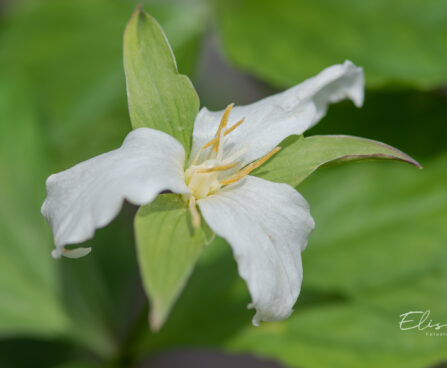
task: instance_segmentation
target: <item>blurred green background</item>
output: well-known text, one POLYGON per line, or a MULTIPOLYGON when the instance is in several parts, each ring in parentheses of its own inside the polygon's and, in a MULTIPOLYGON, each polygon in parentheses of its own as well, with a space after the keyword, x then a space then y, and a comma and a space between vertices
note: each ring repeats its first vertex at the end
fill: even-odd
POLYGON ((130 128, 122 62, 122 33, 136 3, 132 0, 12 0, 0 4, 0 367, 69 368, 128 367, 345 367, 442 367, 447 361, 447 336, 427 336, 423 330, 400 331, 398 315, 413 310, 430 310, 433 321, 447 323, 447 2, 443 0, 376 0, 371 2, 351 0, 285 0, 145 1, 143 7, 161 23, 175 52, 180 71, 190 76, 200 95, 202 105, 219 110, 231 102, 245 104, 295 84, 330 65, 348 59, 365 68, 367 90, 365 106, 357 110, 349 101, 331 107, 328 116, 308 134, 351 134, 380 140, 406 151, 424 166, 423 172, 396 162, 358 163, 319 171, 298 188, 310 203, 317 226, 303 255, 304 281, 294 314, 284 322, 252 327, 248 291, 239 277, 228 245, 218 238, 206 251, 163 330, 155 335, 147 327, 147 308, 136 264, 132 226, 134 208, 127 205, 117 219, 88 242, 94 252, 84 259, 54 261, 50 256, 52 245, 51 231, 38 211, 45 196, 44 182, 47 176, 119 145, 130 128))

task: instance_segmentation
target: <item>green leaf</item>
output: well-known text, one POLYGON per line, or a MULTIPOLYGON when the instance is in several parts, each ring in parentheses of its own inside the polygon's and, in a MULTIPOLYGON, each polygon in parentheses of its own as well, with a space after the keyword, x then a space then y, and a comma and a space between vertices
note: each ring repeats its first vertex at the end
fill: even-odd
MULTIPOLYGON (((50 229, 40 213, 40 208, 45 197, 45 180, 50 171, 49 167, 51 162, 34 103, 26 84, 9 76, 2 75, 0 86, 0 109, 6 121, 0 125, 0 253, 0 337, 18 337, 27 336, 53 338, 62 336, 87 347, 99 355, 107 355, 113 351, 115 342, 111 334, 111 329, 103 317, 107 313, 104 307, 103 285, 98 285, 98 276, 96 272, 82 273, 87 280, 82 283, 74 280, 68 264, 60 264, 67 260, 56 261, 49 255, 54 246, 50 229), (88 285, 96 287, 92 295, 86 295, 85 290, 88 285), (71 286, 64 282, 65 277, 71 281, 71 286), (84 310, 78 307, 84 304, 84 310)), ((82 260, 72 266, 79 268, 82 260)))
MULTIPOLYGON (((316 368, 328 366, 335 368, 373 368, 377 366, 399 368, 416 368, 432 366, 445 359, 445 346, 442 341, 442 337, 427 337, 423 331, 400 331, 399 326, 399 315, 412 309, 402 308, 395 314, 375 308, 365 302, 353 302, 349 303, 330 303, 321 306, 317 305, 301 310, 290 318, 289 322, 261 326, 258 331, 248 327, 233 337, 227 345, 228 350, 234 352, 241 351, 276 359, 288 367, 301 367, 316 368)), ((415 294, 419 294, 416 287, 410 290, 415 294)), ((442 319, 444 314, 438 313, 437 318, 442 319)), ((369 298, 373 300, 378 297, 373 294, 369 298)), ((445 303, 438 304, 439 308, 445 307, 445 303)), ((441 291, 445 294, 447 290, 445 286, 441 291)), ((395 292, 400 289, 396 285, 395 292)), ((430 289, 435 292, 440 290, 430 289)))
POLYGON ((230 57, 237 65, 278 86, 291 86, 317 73, 330 65, 349 59, 365 69, 367 84, 371 86, 393 82, 409 84, 426 88, 440 86, 447 81, 447 51, 445 47, 447 40, 447 2, 436 0, 414 0, 403 2, 399 0, 377 0, 368 2, 353 0, 318 0, 310 2, 303 0, 256 0, 236 1, 220 0, 216 9, 224 47, 230 57))
POLYGON ((178 73, 174 56, 166 37, 157 21, 138 7, 132 16, 125 31, 124 42, 124 62, 126 77, 129 108, 131 120, 133 128, 148 127, 163 131, 178 139, 183 145, 188 154, 190 149, 193 123, 199 109, 199 98, 189 78, 178 73))
POLYGON ((444 322, 447 305, 447 276, 445 239, 447 235, 447 198, 445 191, 447 155, 427 164, 423 172, 403 165, 383 165, 377 162, 366 165, 348 165, 321 171, 303 184, 300 190, 309 202, 317 225, 303 254, 304 279, 299 299, 290 318, 280 323, 265 323, 258 327, 251 326, 250 321, 253 312, 245 309, 250 300, 245 284, 238 275, 230 248, 220 237, 206 248, 191 279, 165 328, 156 336, 148 334, 134 349, 141 354, 174 345, 181 346, 186 344, 217 347, 235 353, 254 354, 278 361, 288 367, 329 367, 357 368, 376 367, 415 368, 432 366, 446 358, 444 337, 427 337, 424 331, 400 331, 399 326, 399 315, 408 311, 431 309, 433 320, 444 322))
POLYGON ((17 80, 9 80, 5 74, 1 72, 0 95, 0 110, 2 114, 2 122, 0 126, 0 297, 0 336, 32 335, 37 336, 55 336, 68 327, 69 322, 60 299, 60 293, 57 274, 57 266, 50 256, 51 247, 50 236, 39 210, 44 193, 44 173, 47 168, 45 147, 41 145, 43 139, 35 113, 35 107, 25 86, 17 80))
POLYGON ((268 180, 287 183, 295 187, 299 184, 320 167, 342 163, 350 161, 369 160, 394 160, 406 162, 420 168, 422 167, 413 159, 404 153, 394 148, 383 143, 372 140, 356 137, 337 135, 329 135, 331 136, 291 137, 281 144, 284 148, 270 160, 255 172, 256 175, 268 180))
MULTIPOLYGON (((328 169, 303 184, 300 189, 311 205, 311 210, 317 224, 317 228, 309 240, 309 252, 303 252, 305 268, 313 270, 305 276, 308 287, 323 290, 330 290, 347 295, 367 294, 372 290, 387 288, 394 283, 408 282, 410 284, 420 276, 442 267, 442 261, 447 255, 444 239, 446 232, 444 224, 447 219, 447 197, 445 191, 445 183, 447 176, 445 169, 447 159, 445 156, 428 164, 422 172, 400 165, 382 165, 373 163, 361 166, 355 165, 328 169)), ((420 300, 435 307, 437 303, 420 300)))
POLYGON ((203 247, 211 241, 212 233, 203 221, 201 227, 196 229, 192 227, 190 215, 185 203, 180 196, 172 194, 165 194, 159 196, 153 203, 140 208, 135 219, 135 230, 139 264, 145 289, 151 304, 150 315, 151 329, 156 330, 161 328, 171 309, 186 283, 193 269, 197 259, 203 247))
MULTIPOLYGON (((3 15, 0 54, 0 70, 8 72, 0 75, 0 109, 2 113, 0 130, 0 267, 0 337, 8 338, 20 336, 40 338, 63 337, 64 341, 80 345, 97 356, 108 357, 115 353, 120 334, 127 329, 133 317, 135 290, 128 285, 138 285, 139 276, 133 247, 124 247, 132 236, 133 209, 126 205, 118 219, 105 228, 97 231, 94 238, 86 244, 94 249, 91 255, 79 260, 53 260, 49 254, 54 247, 50 228, 41 215, 39 209, 45 197, 45 179, 52 173, 66 169, 78 162, 118 146, 129 129, 125 84, 122 62, 122 34, 129 16, 135 5, 133 1, 117 0, 75 0, 67 2, 49 0, 12 2, 3 15)), ((175 52, 181 50, 181 60, 190 60, 187 65, 193 65, 194 51, 188 47, 197 40, 202 32, 201 11, 196 6, 167 4, 151 5, 150 10, 164 26, 175 52)))
POLYGON ((430 310, 433 321, 445 321, 447 287, 446 244, 447 199, 445 189, 447 156, 428 164, 422 173, 402 166, 372 164, 367 166, 349 166, 327 170, 305 183, 301 190, 310 203, 317 226, 303 255, 304 277, 301 295, 291 319, 279 324, 266 324, 259 329, 244 328, 226 344, 230 350, 257 353, 276 358, 290 367, 374 367, 378 366, 403 367, 420 367, 431 366, 445 359, 445 341, 440 337, 427 337, 424 331, 401 331, 398 324, 400 314, 413 310, 430 310))
MULTIPOLYGON (((45 137, 51 144, 56 164, 52 167, 54 171, 71 166, 79 161, 118 147, 129 130, 129 119, 123 63, 122 38, 128 20, 138 1, 134 0, 80 0, 62 1, 56 0, 34 1, 10 2, 2 17, 0 59, 0 68, 25 79, 38 98, 39 111, 45 118, 45 137)), ((204 13, 202 7, 189 4, 151 4, 147 7, 164 28, 183 72, 191 72, 194 68, 197 47, 194 46, 201 37, 204 13)))

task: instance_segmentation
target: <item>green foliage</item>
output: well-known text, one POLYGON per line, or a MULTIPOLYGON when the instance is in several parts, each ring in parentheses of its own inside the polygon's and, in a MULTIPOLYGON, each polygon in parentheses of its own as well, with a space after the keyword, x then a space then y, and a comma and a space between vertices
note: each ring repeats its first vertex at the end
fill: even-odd
POLYGON ((44 194, 44 186, 28 186, 36 180, 44 182, 47 163, 45 149, 40 145, 43 139, 36 120, 34 106, 19 83, 9 81, 2 72, 0 87, 0 109, 2 116, 0 127, 0 296, 0 336, 8 336, 20 334, 52 336, 67 327, 68 321, 60 301, 57 279, 57 268, 49 255, 51 248, 50 236, 39 213, 40 201, 44 194), (16 136, 20 137, 20 141, 14 140, 16 136), (9 120, 15 124, 5 124, 9 120))
POLYGON ((127 16, 123 14, 132 11, 132 4, 115 1, 93 0, 80 0, 65 2, 55 0, 25 2, 21 8, 18 4, 4 25, 2 35, 2 47, 0 51, 0 65, 8 71, 26 78, 38 99, 38 103, 48 128, 46 137, 51 143, 57 153, 62 152, 67 160, 74 152, 78 155, 88 155, 94 146, 89 144, 85 147, 87 131, 100 135, 104 138, 96 141, 97 152, 118 143, 128 129, 125 123, 117 122, 113 116, 122 109, 124 113, 122 119, 126 119, 125 92, 125 84, 122 72, 122 60, 121 39, 127 16), (101 19, 100 27, 97 19, 101 19))
POLYGON ((127 26, 124 37, 124 64, 126 76, 129 108, 131 120, 133 128, 148 127, 163 131, 178 139, 184 146, 187 153, 190 149, 192 132, 194 119, 199 110, 199 99, 189 78, 178 73, 174 56, 164 33, 157 21, 138 6, 127 26))
MULTIPOLYGON (((446 236, 447 206, 445 190, 447 157, 432 161, 427 158, 445 150, 446 93, 380 90, 368 93, 362 110, 343 103, 332 107, 324 121, 312 130, 312 134, 344 133, 386 141, 426 160, 423 172, 395 164, 353 164, 343 168, 320 170, 299 187, 310 203, 317 226, 303 255, 304 283, 294 314, 286 321, 254 328, 250 323, 253 312, 245 309, 250 300, 244 281, 239 278, 229 245, 220 237, 203 249, 210 231, 204 227, 191 236, 187 211, 174 195, 163 195, 155 204, 142 208, 136 221, 139 254, 144 283, 152 302, 152 317, 160 326, 173 307, 173 313, 158 334, 148 332, 146 314, 142 320, 134 318, 143 296, 132 238, 133 209, 126 205, 121 216, 87 243, 95 249, 85 260, 51 260, 52 241, 50 231, 38 210, 44 198, 44 179, 50 174, 119 145, 129 128, 122 60, 122 32, 136 2, 127 0, 11 1, 11 7, 2 17, 0 59, 0 314, 0 365, 15 368, 32 364, 37 367, 91 367, 81 362, 94 360, 101 366, 114 366, 114 362, 136 361, 150 352, 180 346, 204 346, 271 357, 290 367, 428 367, 446 358, 444 337, 428 337, 417 331, 399 331, 399 315, 407 311, 431 309, 433 320, 445 322, 446 298, 446 236), (153 246, 165 222, 186 246, 174 248, 163 232, 165 247, 153 246), (198 264, 178 302, 174 305, 199 254, 198 264)), ((335 0, 298 1, 276 0, 213 1, 225 49, 234 62, 268 82, 287 87, 347 58, 366 68, 367 83, 374 88, 384 83, 403 83, 430 89, 446 81, 445 21, 447 8, 443 1, 429 0, 359 2, 335 0)), ((374 143, 326 137, 312 137, 284 142, 282 151, 257 172, 273 180, 285 179, 294 185, 323 163, 348 154, 391 153, 409 159, 374 143), (337 147, 313 150, 318 140, 337 142, 337 147), (281 169, 287 163, 301 173, 299 177, 281 169), (308 153, 318 154, 311 163, 308 153)), ((164 28, 182 72, 191 75, 197 53, 197 43, 207 19, 200 2, 153 4, 150 0, 145 7, 164 28)), ((158 27, 140 13, 145 25, 160 36, 158 27)), ((170 54, 170 77, 186 81, 177 74, 170 54)), ((198 99, 189 88, 189 98, 197 112, 198 99)), ((240 78, 240 91, 245 91, 244 78, 240 78)))
POLYGON ((66 288, 64 277, 70 278, 71 268, 59 268, 60 264, 51 259, 50 252, 54 248, 50 230, 40 214, 40 209, 45 193, 45 181, 50 163, 44 138, 40 129, 33 99, 30 98, 25 85, 2 74, 0 89, 2 118, 3 122, 0 127, 0 251, 2 255, 0 271, 0 336, 5 337, 31 336, 52 338, 63 336, 76 342, 90 347, 100 355, 108 354, 113 348, 113 342, 108 329, 102 317, 106 312, 98 283, 98 276, 94 275, 82 286, 72 282, 77 287, 66 288), (86 288, 93 285, 97 287, 93 295, 88 296, 85 292, 86 288), (19 142, 11 138, 16 136, 20 137, 19 142), (83 303, 84 310, 78 308, 83 303), (95 305, 102 307, 95 310, 95 305))
POLYGON ((300 191, 309 201, 317 226, 303 255, 304 279, 302 290, 293 314, 288 320, 278 323, 265 323, 260 327, 252 327, 249 320, 252 313, 244 308, 250 300, 245 286, 238 276, 229 246, 220 237, 206 248, 197 268, 164 329, 158 335, 146 335, 136 347, 136 352, 187 344, 220 347, 232 352, 250 353, 276 359, 289 367, 387 367, 400 368, 429 366, 445 358, 445 344, 442 337, 427 337, 424 331, 400 331, 399 326, 399 315, 408 311, 432 309, 432 319, 443 322, 446 305, 447 277, 445 238, 447 230, 443 225, 447 220, 447 202, 445 191, 447 156, 426 164, 423 172, 397 164, 355 164, 344 167, 323 169, 306 181, 300 191))
POLYGON ((442 337, 427 337, 424 331, 401 331, 398 326, 400 314, 413 310, 432 310, 432 319, 444 321, 447 269, 444 261, 447 254, 445 246, 446 229, 441 224, 447 222, 447 201, 442 183, 446 180, 447 156, 430 164, 421 172, 394 165, 369 167, 353 166, 328 170, 306 183, 303 193, 312 205, 312 211, 319 230, 311 236, 308 249, 303 254, 304 275, 303 294, 290 320, 277 325, 264 325, 258 330, 246 328, 229 342, 230 350, 247 351, 276 357, 290 366, 323 367, 418 367, 429 366, 445 358, 445 343, 442 337), (329 299, 320 299, 322 295, 329 299))
POLYGON ((398 150, 383 143, 367 139, 357 137, 332 135, 330 136, 292 137, 283 142, 283 149, 270 160, 255 172, 254 175, 273 181, 287 183, 295 187, 299 184, 320 167, 352 161, 380 159, 383 160, 396 160, 406 162, 420 168, 420 165, 410 157, 398 150))
MULTIPOLYGON (((133 249, 131 219, 134 212, 125 206, 124 212, 113 224, 97 232, 96 237, 87 243, 96 249, 88 258, 74 261, 64 260, 54 261, 50 255, 53 245, 50 229, 41 216, 39 209, 45 197, 45 178, 52 173, 65 169, 82 160, 118 146, 129 129, 124 76, 122 69, 122 34, 126 23, 136 3, 117 0, 78 0, 67 2, 50 0, 14 3, 2 25, 0 57, 1 74, 0 93, 0 245, 2 271, 0 269, 0 337, 27 336, 53 338, 60 337, 103 357, 115 354, 120 335, 127 329, 134 315, 128 311, 135 306, 133 299, 138 292, 138 272, 133 249)), ((164 24, 174 49, 180 52, 182 65, 189 65, 195 57, 191 47, 201 31, 198 22, 201 14, 195 7, 163 5, 150 5, 151 11, 164 24)))
MULTIPOLYGON (((27 80, 32 94, 36 96, 39 112, 45 120, 45 138, 51 143, 52 157, 57 158, 53 170, 74 164, 78 161, 117 147, 129 129, 129 122, 125 78, 123 71, 123 32, 130 15, 139 1, 115 0, 81 0, 61 1, 57 0, 25 1, 11 3, 11 10, 3 20, 0 37, 2 45, 0 49, 0 68, 27 80)), ((190 73, 196 56, 194 44, 202 31, 202 11, 197 7, 189 5, 151 4, 147 7, 163 26, 169 39, 183 72, 190 73)))
POLYGON ((161 195, 151 204, 140 208, 135 219, 135 230, 138 255, 143 282, 147 293, 150 299, 150 320, 152 329, 157 330, 161 328, 175 302, 186 283, 204 246, 210 242, 213 235, 211 231, 203 222, 200 228, 196 229, 192 226, 189 212, 185 203, 178 195, 170 194, 161 195))
POLYGON ((447 41, 447 5, 444 1, 434 0, 413 0, 409 1, 393 0, 360 1, 352 0, 316 0, 311 2, 303 0, 256 0, 236 1, 220 0, 216 10, 219 21, 224 47, 231 59, 238 65, 258 76, 276 85, 283 86, 290 86, 315 74, 330 65, 349 59, 365 69, 367 85, 376 87, 385 83, 403 83, 425 88, 436 87, 447 81, 447 51, 444 46, 447 41))
MULTIPOLYGON (((199 109, 199 99, 190 80, 184 75, 178 73, 174 56, 164 33, 157 21, 138 7, 129 22, 124 37, 124 62, 127 84, 129 108, 133 128, 148 127, 163 131, 178 139, 189 153, 194 119, 199 109)), ((135 228, 139 261, 145 288, 151 302, 150 321, 153 329, 158 330, 163 324, 169 312, 191 273, 201 249, 208 241, 203 229, 195 230, 191 227, 185 202, 175 196, 164 195, 152 204, 141 208, 135 220, 135 228)))

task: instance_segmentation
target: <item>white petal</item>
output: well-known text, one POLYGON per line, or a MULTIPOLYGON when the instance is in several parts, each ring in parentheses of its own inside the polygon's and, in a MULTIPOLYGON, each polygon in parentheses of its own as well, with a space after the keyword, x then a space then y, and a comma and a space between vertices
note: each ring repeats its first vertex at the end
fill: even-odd
POLYGON ((261 321, 281 320, 288 317, 299 294, 302 278, 301 252, 306 246, 308 236, 314 227, 314 222, 310 214, 307 202, 297 191, 288 185, 270 182, 259 178, 249 176, 239 182, 231 185, 213 195, 198 201, 202 215, 213 231, 228 241, 231 246, 238 265, 239 274, 247 282, 252 301, 249 307, 257 308, 253 321, 256 326, 261 321))
POLYGON ((83 257, 87 255, 91 252, 91 248, 90 247, 86 248, 82 247, 79 247, 75 249, 56 249, 51 252, 53 258, 59 258, 62 256, 69 258, 73 258, 74 259, 83 257))
POLYGON ((185 155, 182 145, 172 137, 162 132, 147 128, 140 128, 129 133, 120 148, 103 154, 76 165, 68 170, 52 175, 47 180, 47 197, 42 207, 41 211, 53 230, 56 249, 53 253, 54 257, 66 256, 76 257, 85 255, 87 251, 64 250, 63 246, 68 244, 80 243, 92 237, 96 229, 106 226, 118 214, 125 199, 136 205, 143 205, 152 201, 161 191, 168 190, 177 193, 189 193, 184 181, 183 174, 185 155))
MULTIPOLYGON (((249 148, 243 158, 243 165, 253 161, 269 152, 288 136, 301 134, 314 125, 325 115, 329 104, 348 98, 352 100, 358 108, 362 105, 364 93, 364 81, 363 70, 347 60, 344 64, 334 65, 324 70, 316 76, 283 92, 245 106, 235 106, 231 112, 229 126, 245 117, 245 122, 226 137, 225 144, 226 154, 231 154, 245 147, 249 148)), ((211 112, 204 107, 196 117, 193 134, 193 146, 191 158, 195 157, 200 148, 213 138, 217 130, 223 111, 211 112)))

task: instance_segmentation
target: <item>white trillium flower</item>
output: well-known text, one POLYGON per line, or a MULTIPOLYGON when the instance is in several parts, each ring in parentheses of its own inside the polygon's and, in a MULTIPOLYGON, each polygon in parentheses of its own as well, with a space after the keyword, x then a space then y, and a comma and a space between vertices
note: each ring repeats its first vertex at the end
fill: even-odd
POLYGON ((294 188, 286 184, 268 181, 248 174, 278 151, 277 145, 290 135, 300 135, 319 121, 325 114, 329 104, 348 98, 358 106, 363 104, 364 79, 362 69, 347 61, 343 64, 329 67, 316 76, 290 89, 246 106, 234 107, 230 104, 224 112, 210 112, 204 107, 195 119, 189 164, 185 165, 185 152, 183 146, 174 138, 163 132, 148 128, 138 128, 129 133, 121 147, 83 162, 67 170, 50 176, 47 181, 47 197, 41 210, 53 230, 56 248, 52 254, 55 258, 62 256, 76 258, 89 254, 90 248, 65 249, 64 245, 79 243, 91 238, 97 228, 104 227, 117 216, 125 199, 136 205, 146 205, 162 192, 169 191, 182 195, 191 212, 193 224, 198 227, 202 217, 214 232, 228 241, 233 250, 240 276, 246 281, 252 300, 250 306, 257 309, 252 322, 281 320, 289 316, 299 294, 302 280, 301 252, 305 249, 308 236, 315 226, 307 202, 294 188))

